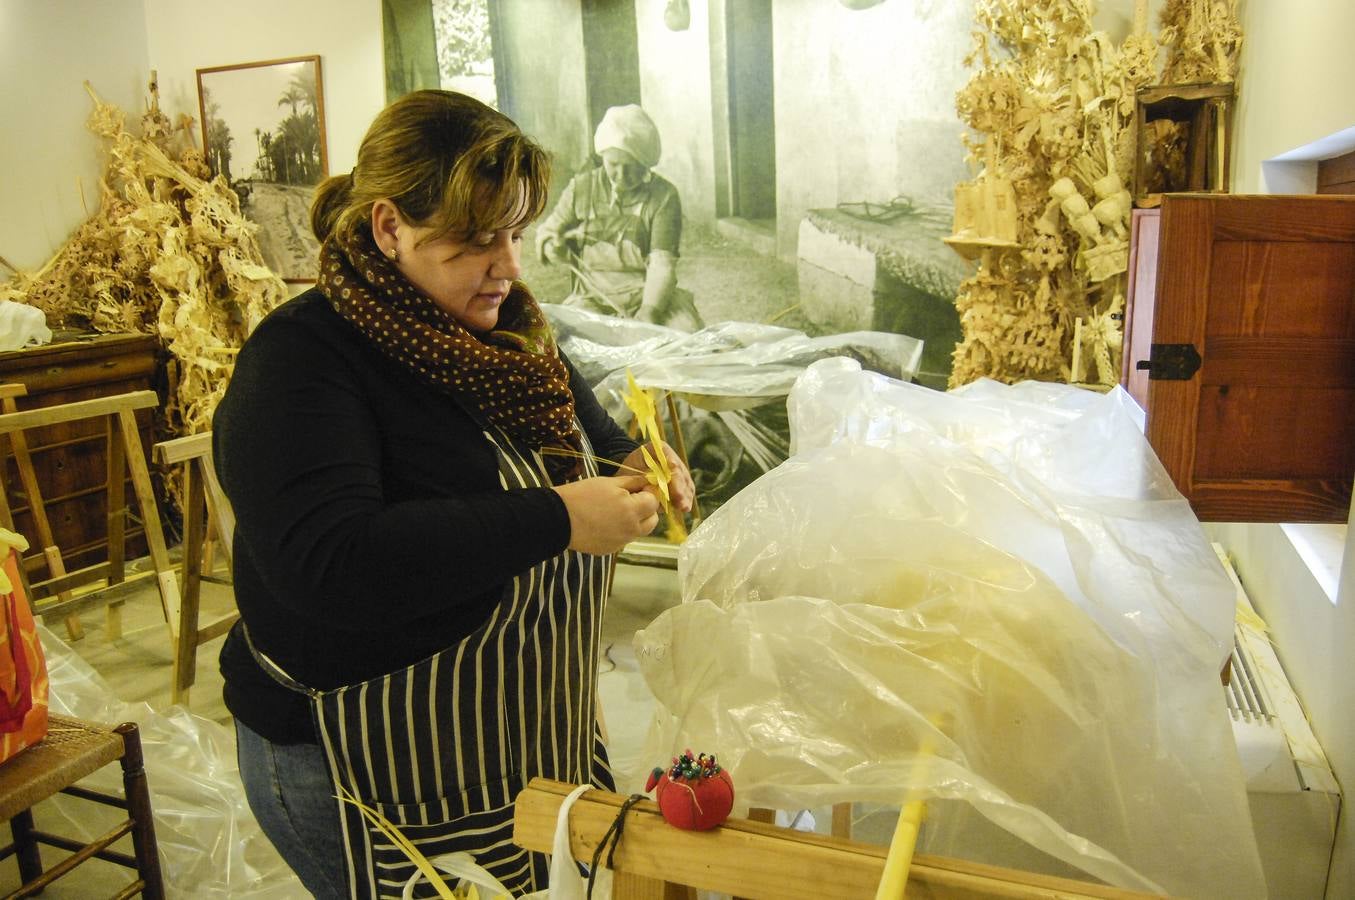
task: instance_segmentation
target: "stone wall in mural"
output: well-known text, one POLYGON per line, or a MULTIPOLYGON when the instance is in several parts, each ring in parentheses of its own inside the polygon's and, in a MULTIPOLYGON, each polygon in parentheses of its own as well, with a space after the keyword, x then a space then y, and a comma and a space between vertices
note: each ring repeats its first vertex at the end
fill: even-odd
MULTIPOLYGON (((854 355, 868 367, 944 389, 961 329, 953 300, 970 267, 940 241, 950 232, 954 186, 972 176, 953 102, 969 76, 964 64, 975 20, 972 1, 892 0, 869 6, 840 2, 773 3, 769 0, 602 0, 580 3, 575 0, 384 0, 389 93, 436 85, 486 95, 554 153, 556 172, 551 206, 524 247, 524 277, 539 298, 569 311, 554 317, 570 353, 601 382, 624 361, 643 383, 677 392, 676 414, 706 513, 789 452, 784 397, 765 384, 752 386, 724 358, 800 368, 828 353, 854 355), (883 344, 878 335, 851 340, 855 331, 900 336, 883 344), (704 381, 686 370, 685 353, 704 381)), ((602 398, 624 419, 619 398, 602 398)))

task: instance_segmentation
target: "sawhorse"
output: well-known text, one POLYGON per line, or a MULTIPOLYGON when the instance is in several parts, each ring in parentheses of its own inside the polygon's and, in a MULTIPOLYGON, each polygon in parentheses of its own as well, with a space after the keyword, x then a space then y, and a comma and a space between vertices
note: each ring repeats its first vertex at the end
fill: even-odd
MULTIPOLYGON (((655 803, 645 800, 632 805, 614 855, 613 900, 693 900, 698 889, 760 900, 871 900, 875 897, 887 855, 887 848, 735 818, 708 832, 685 831, 667 825, 655 803)), ((1155 896, 1102 885, 940 857, 916 855, 909 871, 907 897, 952 900, 998 897, 1028 900, 1059 898, 1066 900, 1141 900, 1155 896)), ((528 850, 550 853, 561 803, 574 786, 537 777, 515 800, 514 842, 528 850)), ((594 789, 583 794, 572 807, 568 821, 574 858, 588 863, 626 799, 622 795, 594 789)))
MULTIPOLYGON (((108 633, 112 638, 120 635, 119 607, 126 597, 142 587, 144 580, 153 578, 160 594, 163 612, 172 630, 180 615, 179 589, 165 543, 160 516, 136 420, 136 410, 158 407, 159 399, 153 391, 141 391, 23 411, 14 411, 14 398, 24 394, 23 386, 0 385, 0 400, 5 411, 0 416, 0 435, 8 435, 33 515, 39 543, 49 568, 49 578, 26 585, 35 615, 64 617, 69 627, 75 619, 72 639, 79 636, 78 612, 97 605, 108 605, 108 633), (25 432, 30 429, 97 418, 105 418, 107 434, 107 477, 108 557, 106 561, 67 573, 47 519, 41 493, 29 454, 25 432), (153 571, 140 577, 126 578, 125 549, 127 514, 125 482, 129 474, 141 517, 153 571), (78 590, 95 584, 94 590, 78 590)), ((14 524, 5 489, 3 469, 0 469, 0 523, 12 530, 14 524)), ((27 578, 21 565, 21 577, 27 578)))
POLYGON ((182 600, 178 619, 170 622, 175 641, 172 702, 188 704, 189 690, 195 680, 197 647, 225 633, 239 617, 238 611, 233 611, 204 626, 199 627, 201 591, 209 533, 213 530, 230 566, 235 515, 215 475, 211 449, 211 432, 159 442, 155 447, 156 459, 165 466, 182 465, 184 526, 182 572, 182 600))

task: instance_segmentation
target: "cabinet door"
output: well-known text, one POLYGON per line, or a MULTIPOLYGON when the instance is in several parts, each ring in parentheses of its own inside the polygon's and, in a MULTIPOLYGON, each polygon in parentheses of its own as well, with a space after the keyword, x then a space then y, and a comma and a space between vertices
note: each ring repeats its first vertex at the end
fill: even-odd
POLYGON ((1355 198, 1320 197, 1168 195, 1163 202, 1152 345, 1192 345, 1202 360, 1198 372, 1184 380, 1150 380, 1147 410, 1147 437, 1202 521, 1346 521, 1355 471, 1355 198))

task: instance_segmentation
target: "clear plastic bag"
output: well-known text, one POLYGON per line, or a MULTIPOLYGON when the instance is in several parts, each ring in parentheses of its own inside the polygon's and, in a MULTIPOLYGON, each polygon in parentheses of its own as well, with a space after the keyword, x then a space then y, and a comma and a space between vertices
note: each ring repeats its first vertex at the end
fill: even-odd
POLYGON ((679 401, 680 428, 703 511, 710 511, 754 478, 779 464, 789 454, 789 428, 785 420, 785 398, 796 380, 814 361, 843 356, 858 360, 864 368, 908 381, 917 373, 923 345, 920 340, 899 334, 865 331, 810 337, 796 330, 747 322, 725 322, 690 333, 627 318, 597 314, 571 306, 542 304, 563 348, 592 387, 600 402, 618 422, 626 423, 631 415, 624 402, 628 369, 642 387, 671 392, 679 401))
MULTIPOLYGON (((450 881, 455 885, 453 892, 456 897, 466 897, 472 885, 476 890, 476 896, 483 900, 501 900, 512 897, 512 893, 487 870, 474 861, 472 854, 462 851, 433 857, 427 861, 444 876, 444 882, 450 881)), ((405 883, 400 900, 413 900, 416 888, 426 878, 418 871, 405 883)), ((533 898, 546 896, 543 891, 528 895, 533 898)), ((528 900, 525 895, 521 900, 528 900)))
POLYGON ((749 408, 772 402, 781 403, 800 374, 814 361, 843 356, 858 360, 867 369, 908 381, 917 373, 923 341, 899 334, 862 331, 811 337, 792 329, 747 322, 725 322, 688 333, 647 322, 593 313, 576 307, 553 304, 542 305, 563 346, 603 402, 617 414, 625 408, 620 399, 626 388, 625 370, 629 369, 641 386, 672 391, 699 408, 715 411, 749 408))
MULTIPOLYGON (((552 848, 548 890, 521 895, 520 900, 587 900, 587 878, 582 876, 572 854, 570 841, 569 816, 574 802, 592 786, 584 784, 577 787, 561 801, 552 848)), ((494 900, 511 894, 492 874, 475 862, 471 854, 460 852, 435 857, 429 860, 439 871, 458 879, 457 888, 463 890, 470 885, 475 886, 482 900, 494 900)), ((601 868, 596 876, 592 900, 610 900, 612 893, 612 871, 601 868)), ((422 876, 416 873, 405 885, 402 895, 403 900, 410 900, 422 876)))
POLYGON ((1231 646, 1234 593, 1197 522, 1148 447, 1123 393, 1099 395, 1063 386, 977 384, 947 395, 868 373, 850 360, 813 364, 790 395, 793 457, 737 495, 694 531, 678 557, 683 604, 664 613, 634 639, 639 666, 660 704, 647 755, 656 758, 686 745, 717 753, 749 805, 796 810, 849 801, 897 805, 909 788, 930 799, 919 850, 1058 874, 1089 875, 1120 886, 1195 897, 1261 897, 1265 893, 1240 766, 1220 691, 1219 672, 1231 646))
POLYGON ((9 300, 1 300, 0 305, 0 351, 13 351, 32 345, 40 345, 50 342, 53 336, 42 310, 35 307, 9 300))
MULTIPOLYGON (((289 900, 306 894, 304 888, 261 831, 248 806, 239 774, 233 733, 226 727, 174 705, 159 713, 146 704, 120 701, 99 674, 51 631, 39 625, 39 634, 47 657, 50 683, 50 709, 58 714, 109 725, 130 721, 138 723, 167 896, 240 900, 289 900)), ((66 823, 52 830, 91 839, 106 831, 90 814, 89 802, 58 795, 49 802, 66 823)), ((92 788, 121 794, 121 774, 117 766, 107 766, 80 783, 92 788)))

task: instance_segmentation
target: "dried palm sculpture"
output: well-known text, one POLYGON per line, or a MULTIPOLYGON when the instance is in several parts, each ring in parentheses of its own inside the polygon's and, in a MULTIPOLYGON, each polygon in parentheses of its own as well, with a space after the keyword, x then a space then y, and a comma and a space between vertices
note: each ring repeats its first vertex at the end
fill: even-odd
POLYGON ((1160 42, 1168 51, 1162 78, 1163 84, 1181 84, 1198 82, 1227 83, 1235 82, 1242 38, 1238 15, 1238 0, 1166 0, 1160 15, 1161 26, 1160 42))
POLYGON ((149 103, 137 138, 127 131, 123 111, 105 102, 86 84, 95 105, 87 126, 108 144, 109 160, 100 184, 100 207, 39 271, 16 275, 0 287, 0 298, 28 303, 43 310, 50 326, 156 334, 169 352, 169 394, 164 425, 171 437, 209 430, 212 412, 227 384, 236 351, 260 319, 287 297, 284 283, 263 263, 252 225, 241 214, 237 197, 221 179, 213 179, 193 141, 193 120, 185 115, 174 125, 159 109, 157 85, 152 77, 149 103))
MULTIPOLYGON (((1131 198, 1126 182, 1133 170, 1135 91, 1155 81, 1159 42, 1147 30, 1147 0, 1136 0, 1132 33, 1119 45, 1092 27, 1092 0, 977 0, 975 48, 966 62, 978 71, 957 96, 957 111, 973 132, 965 137, 972 160, 983 168, 976 180, 957 189, 956 233, 949 242, 963 252, 978 249, 979 269, 961 285, 957 299, 964 336, 954 353, 952 388, 985 376, 1009 383, 1029 379, 1113 385, 1118 379, 1131 198), (978 234, 972 210, 986 208, 975 193, 1009 192, 1014 198, 1014 241, 978 234)), ((1209 59, 1233 72, 1240 38, 1236 25, 1235 0, 1170 0, 1163 14, 1177 72, 1199 74, 1209 59)))

